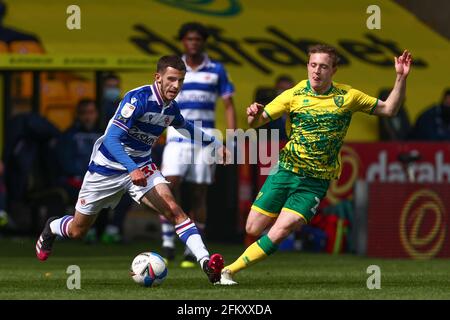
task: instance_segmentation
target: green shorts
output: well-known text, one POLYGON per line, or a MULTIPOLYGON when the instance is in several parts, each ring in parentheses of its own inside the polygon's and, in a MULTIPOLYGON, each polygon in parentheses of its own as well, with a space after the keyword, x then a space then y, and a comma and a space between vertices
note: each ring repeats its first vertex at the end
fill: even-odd
POLYGON ((252 209, 262 214, 272 217, 277 217, 281 211, 288 211, 301 216, 308 224, 315 214, 321 199, 326 195, 331 180, 312 178, 314 177, 304 177, 286 169, 279 167, 277 172, 268 176, 253 204, 252 209))

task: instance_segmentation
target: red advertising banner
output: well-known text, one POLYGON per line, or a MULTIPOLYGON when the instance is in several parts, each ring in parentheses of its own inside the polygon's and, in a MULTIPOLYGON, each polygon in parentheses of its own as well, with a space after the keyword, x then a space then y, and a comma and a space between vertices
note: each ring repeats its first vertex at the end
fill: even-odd
POLYGON ((450 189, 447 184, 425 184, 371 183, 369 188, 367 251, 367 255, 373 257, 426 259, 436 257, 450 257, 449 217, 450 189))
POLYGON ((349 143, 344 145, 341 150, 341 154, 342 172, 339 180, 332 181, 328 194, 323 205, 335 204, 343 200, 351 199, 353 195, 353 186, 357 179, 361 179, 370 183, 375 182, 404 183, 410 182, 421 183, 444 183, 450 186, 450 143, 404 143, 395 142, 391 143, 349 143), (408 170, 406 164, 408 160, 412 160, 408 170))
MULTIPOLYGON (((353 206, 348 204, 354 197, 354 186, 358 179, 368 182, 370 186, 369 203, 368 247, 366 253, 371 256, 386 257, 411 257, 415 258, 440 257, 450 257, 448 231, 448 216, 450 209, 450 143, 402 142, 378 143, 347 143, 342 147, 340 156, 342 171, 340 179, 332 181, 326 197, 320 204, 321 212, 335 212, 342 220, 355 215, 353 206), (413 212, 409 216, 404 211, 413 212), (379 187, 380 182, 384 187, 379 187), (417 205, 414 201, 419 201, 417 205)), ((257 172, 253 186, 259 189, 267 178, 257 172)), ((248 199, 240 212, 248 212, 252 200, 248 199)), ((245 221, 246 214, 241 222, 245 221)))

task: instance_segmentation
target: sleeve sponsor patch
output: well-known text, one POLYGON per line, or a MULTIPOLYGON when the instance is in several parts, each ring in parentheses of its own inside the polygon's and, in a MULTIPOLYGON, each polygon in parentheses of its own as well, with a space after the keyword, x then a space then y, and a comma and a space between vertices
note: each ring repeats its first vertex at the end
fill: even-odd
POLYGON ((121 114, 123 117, 127 119, 131 117, 136 108, 135 106, 129 103, 126 103, 121 110, 121 114))

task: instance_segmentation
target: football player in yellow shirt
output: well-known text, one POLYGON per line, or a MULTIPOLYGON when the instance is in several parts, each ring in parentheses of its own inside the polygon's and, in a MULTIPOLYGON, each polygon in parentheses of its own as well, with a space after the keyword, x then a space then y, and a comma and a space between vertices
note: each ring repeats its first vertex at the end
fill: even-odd
POLYGON ((249 246, 239 258, 222 270, 220 284, 225 285, 237 284, 233 278, 236 273, 264 259, 276 251, 280 243, 292 232, 302 224, 308 223, 315 214, 321 199, 325 196, 331 179, 338 179, 341 169, 339 153, 353 114, 358 111, 379 116, 391 117, 396 115, 405 97, 406 81, 412 62, 411 54, 405 50, 401 56, 395 58, 396 79, 392 90, 386 101, 379 100, 353 88, 348 85, 336 83, 332 79, 337 70, 338 58, 335 48, 325 45, 315 45, 309 49, 308 80, 303 80, 294 87, 282 93, 266 106, 254 103, 247 108, 248 122, 251 127, 256 128, 280 117, 283 113, 287 113, 288 119, 286 126, 289 140, 280 153, 278 164, 268 177, 253 204, 246 223, 246 233, 259 237, 265 229, 271 225, 268 233, 249 246))

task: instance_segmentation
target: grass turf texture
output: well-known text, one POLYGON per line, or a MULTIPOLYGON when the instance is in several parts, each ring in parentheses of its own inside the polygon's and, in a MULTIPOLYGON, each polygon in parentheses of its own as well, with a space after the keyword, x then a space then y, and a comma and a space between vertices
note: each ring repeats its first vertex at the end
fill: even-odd
MULTIPOLYGON (((161 251, 157 242, 138 242, 126 245, 87 245, 81 242, 72 241, 56 241, 53 254, 45 263, 36 260, 34 252, 34 242, 30 239, 12 240, 0 239, 0 299, 168 299, 175 300, 218 299, 222 300, 283 299, 289 300, 320 299, 450 299, 450 264, 448 259, 439 259, 424 261, 372 259, 350 255, 333 256, 325 254, 318 254, 291 252, 278 252, 266 260, 237 275, 238 286, 224 287, 211 285, 199 267, 194 269, 183 269, 178 266, 181 258, 179 253, 176 261, 168 266, 168 276, 160 288, 143 288, 132 281, 128 273, 129 267, 134 256, 143 251, 161 251), (367 290, 366 281, 369 276, 366 272, 368 265, 378 265, 381 269, 381 290, 367 290), (81 290, 67 290, 66 281, 69 276, 66 272, 68 265, 78 265, 81 270, 81 290)), ((210 252, 219 252, 223 254, 226 262, 230 262, 242 252, 243 246, 214 244, 209 244, 210 252)))

